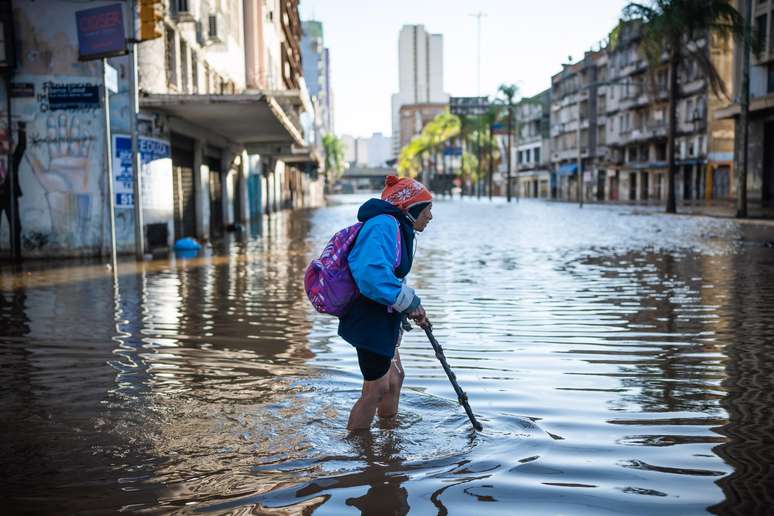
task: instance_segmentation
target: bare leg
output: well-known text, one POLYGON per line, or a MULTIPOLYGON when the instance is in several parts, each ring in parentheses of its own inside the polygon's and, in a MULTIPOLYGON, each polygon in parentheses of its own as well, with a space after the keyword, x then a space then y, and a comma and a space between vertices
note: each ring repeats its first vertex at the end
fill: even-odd
POLYGON ((398 350, 396 348, 394 357, 387 375, 388 377, 389 393, 383 397, 378 406, 378 415, 384 418, 393 417, 397 414, 400 394, 401 389, 405 374, 402 367, 398 350))
POLYGON ((364 381, 361 396, 351 410, 347 427, 350 431, 354 430, 369 429, 372 422, 378 406, 381 400, 390 393, 390 387, 389 380, 391 376, 389 372, 377 380, 371 381, 364 381))

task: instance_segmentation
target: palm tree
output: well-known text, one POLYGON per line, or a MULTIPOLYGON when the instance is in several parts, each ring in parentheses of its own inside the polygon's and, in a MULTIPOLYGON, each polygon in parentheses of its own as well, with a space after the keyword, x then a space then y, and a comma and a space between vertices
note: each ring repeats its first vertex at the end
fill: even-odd
POLYGON ((479 129, 481 133, 480 147, 482 159, 482 164, 486 163, 488 168, 487 185, 488 196, 491 201, 493 192, 492 191, 493 174, 494 166, 500 162, 500 150, 494 133, 494 129, 499 126, 503 119, 507 115, 503 108, 506 107, 501 103, 496 102, 491 104, 485 113, 480 116, 480 124, 479 129))
POLYGON ((323 136, 322 141, 324 153, 324 162, 325 172, 330 182, 332 182, 340 176, 344 169, 344 158, 345 146, 340 138, 331 132, 323 136))
POLYGON ((513 134, 515 129, 514 124, 514 116, 513 112, 514 102, 514 98, 517 97, 519 89, 517 85, 513 84, 501 84, 498 89, 498 93, 502 96, 502 100, 504 100, 507 107, 508 127, 507 165, 507 182, 506 189, 507 201, 511 202, 512 193, 511 176, 512 164, 511 162, 513 134))
POLYGON ((714 36, 726 40, 731 36, 742 36, 744 32, 744 19, 728 0, 651 0, 648 4, 630 3, 623 9, 623 23, 640 23, 642 30, 641 49, 645 55, 651 75, 666 62, 669 70, 667 156, 668 164, 667 213, 676 213, 675 178, 676 174, 675 149, 677 124, 676 113, 679 96, 678 81, 678 71, 682 63, 693 60, 705 75, 713 94, 726 96, 726 85, 711 60, 709 50, 710 38, 714 36))
MULTIPOLYGON (((427 123, 420 134, 416 136, 405 146, 401 150, 398 162, 398 172, 402 175, 414 177, 421 172, 427 172, 428 176, 432 176, 429 163, 433 162, 433 168, 437 167, 439 153, 447 141, 459 135, 461 125, 458 117, 447 112, 443 112, 427 123)), ((432 177, 422 178, 426 181, 432 177)))

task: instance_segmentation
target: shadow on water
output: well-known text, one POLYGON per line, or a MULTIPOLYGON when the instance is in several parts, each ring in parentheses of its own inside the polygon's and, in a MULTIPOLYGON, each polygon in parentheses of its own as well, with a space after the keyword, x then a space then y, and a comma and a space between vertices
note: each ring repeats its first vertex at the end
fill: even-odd
POLYGON ((662 513, 764 514, 772 505, 772 359, 774 259, 771 251, 733 222, 632 212, 629 208, 588 206, 580 218, 575 206, 537 203, 437 202, 432 228, 418 239, 419 254, 412 277, 433 320, 436 334, 486 430, 474 433, 424 337, 409 334, 400 348, 407 375, 399 416, 357 436, 344 433, 347 414, 361 387, 356 356, 336 335, 336 320, 313 313, 304 296, 302 278, 307 263, 333 232, 351 222, 361 198, 341 197, 330 208, 280 215, 264 221, 261 235, 250 231, 230 236, 196 258, 121 264, 118 291, 103 264, 94 262, 32 263, 0 273, 0 467, 4 508, 12 513, 144 511, 154 513, 457 514, 662 513))

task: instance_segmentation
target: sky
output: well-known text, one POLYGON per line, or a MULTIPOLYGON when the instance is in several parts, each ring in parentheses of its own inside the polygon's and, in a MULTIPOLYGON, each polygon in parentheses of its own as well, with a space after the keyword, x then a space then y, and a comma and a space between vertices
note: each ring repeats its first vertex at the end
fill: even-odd
POLYGON ((551 78, 571 56, 575 61, 606 37, 617 21, 626 0, 449 0, 300 0, 300 12, 302 20, 315 19, 323 23, 324 43, 330 50, 332 87, 334 91, 335 133, 366 137, 377 131, 389 135, 391 131, 390 98, 398 87, 398 34, 404 24, 423 24, 429 32, 444 34, 444 91, 453 96, 472 96, 477 94, 477 20, 471 14, 481 11, 485 14, 481 19, 481 94, 493 96, 501 83, 516 83, 524 96, 531 96, 549 87, 551 78))

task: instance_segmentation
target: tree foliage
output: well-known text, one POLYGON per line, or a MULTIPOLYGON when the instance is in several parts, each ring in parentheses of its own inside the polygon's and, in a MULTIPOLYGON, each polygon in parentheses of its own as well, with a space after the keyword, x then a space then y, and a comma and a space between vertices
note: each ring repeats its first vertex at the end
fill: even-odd
POLYGON ((423 162, 442 150, 445 143, 460 134, 460 118, 448 112, 444 112, 438 115, 425 126, 420 134, 416 136, 405 146, 401 150, 398 161, 398 171, 400 175, 414 177, 418 175, 423 168, 423 162))
MULTIPOLYGON (((653 0, 646 4, 635 2, 630 3, 623 8, 622 23, 638 23, 643 31, 640 47, 649 65, 651 72, 657 70, 672 57, 679 63, 695 61, 705 75, 714 94, 727 96, 727 86, 713 62, 706 46, 710 44, 709 37, 716 37, 723 43, 731 37, 745 38, 745 21, 729 0, 653 0)), ((612 32, 616 38, 611 38, 611 42, 617 42, 621 26, 612 32)))
POLYGON ((324 155, 324 162, 325 172, 334 180, 341 176, 344 170, 344 160, 345 146, 342 140, 332 133, 328 133, 323 136, 322 140, 324 155))

